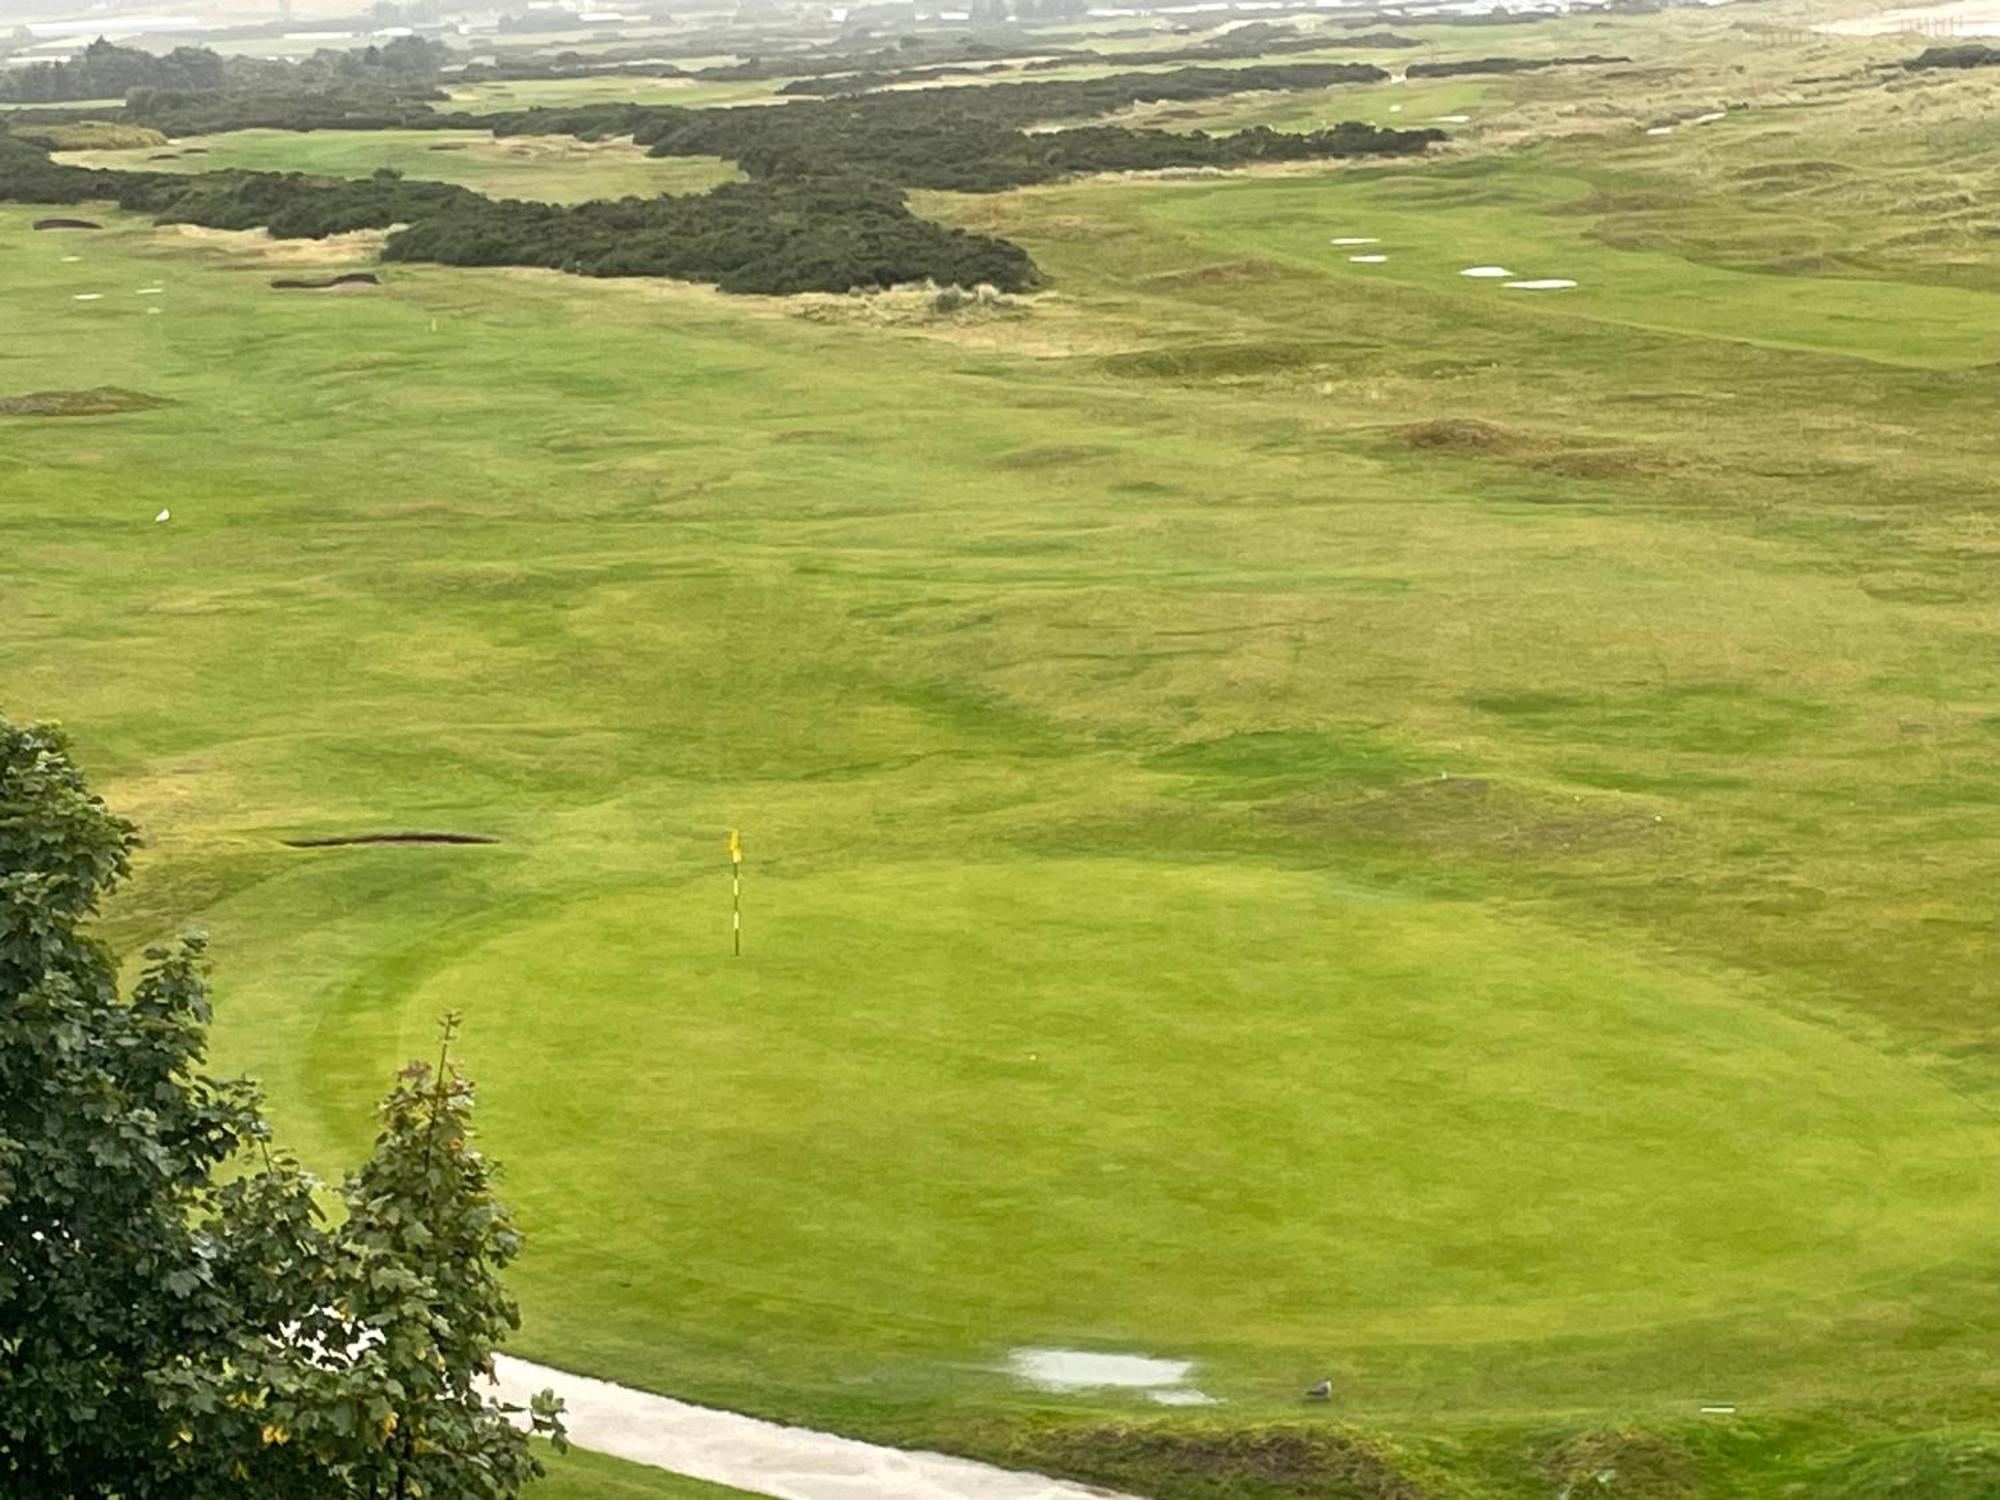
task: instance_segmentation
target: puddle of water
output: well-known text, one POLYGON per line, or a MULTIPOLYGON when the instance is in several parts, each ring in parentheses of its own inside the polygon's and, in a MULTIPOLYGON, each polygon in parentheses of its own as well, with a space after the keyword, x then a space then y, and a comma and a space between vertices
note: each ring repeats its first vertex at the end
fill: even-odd
POLYGON ((1552 290, 1574 288, 1577 284, 1574 280, 1559 278, 1543 278, 1545 279, 1519 280, 1507 282, 1506 286, 1511 289, 1538 290, 1552 290))
POLYGON ((1376 254, 1348 256, 1350 263, 1363 264, 1377 264, 1386 263, 1388 259, 1387 255, 1376 254))
POLYGON ((1501 279, 1513 277, 1515 273, 1505 267, 1487 265, 1464 268, 1459 274, 1464 277, 1487 279, 1501 279))
POLYGON ((1110 1389, 1141 1391, 1156 1404, 1179 1407, 1219 1405, 1218 1399, 1187 1384, 1193 1361, 1189 1360, 1047 1348, 1024 1348, 1011 1351, 1007 1368, 1015 1378, 1046 1391, 1072 1393, 1110 1389))
POLYGON ((1054 1390, 1084 1390, 1109 1387, 1142 1388, 1183 1386, 1192 1367, 1192 1361, 1048 1348, 1015 1349, 1009 1356, 1009 1372, 1028 1383, 1054 1390))

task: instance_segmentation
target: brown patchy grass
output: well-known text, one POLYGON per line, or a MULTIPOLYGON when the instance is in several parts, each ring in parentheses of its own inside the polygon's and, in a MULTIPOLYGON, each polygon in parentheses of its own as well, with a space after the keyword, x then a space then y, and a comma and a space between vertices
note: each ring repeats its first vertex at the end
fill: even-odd
POLYGON ((118 387, 107 386, 81 390, 42 391, 0 398, 0 416, 21 417, 90 417, 153 409, 172 404, 166 399, 118 387))

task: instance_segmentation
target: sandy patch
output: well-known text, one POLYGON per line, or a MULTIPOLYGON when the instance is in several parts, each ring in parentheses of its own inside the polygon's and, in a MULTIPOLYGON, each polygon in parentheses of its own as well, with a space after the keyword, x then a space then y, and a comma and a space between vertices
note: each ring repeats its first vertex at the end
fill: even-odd
POLYGON ((1492 265, 1479 265, 1463 269, 1458 273, 1463 277, 1482 279, 1504 279, 1513 277, 1515 273, 1505 267, 1492 265))
POLYGON ((1351 263, 1372 265, 1386 263, 1390 257, 1381 254, 1352 255, 1347 258, 1351 263))
POLYGON ((1378 237, 1352 236, 1334 237, 1328 241, 1331 245, 1340 247, 1357 246, 1379 243, 1378 237))
POLYGON ((1574 288, 1577 284, 1574 280, 1561 278, 1543 278, 1510 281, 1505 284, 1510 289, 1535 290, 1554 290, 1574 288))

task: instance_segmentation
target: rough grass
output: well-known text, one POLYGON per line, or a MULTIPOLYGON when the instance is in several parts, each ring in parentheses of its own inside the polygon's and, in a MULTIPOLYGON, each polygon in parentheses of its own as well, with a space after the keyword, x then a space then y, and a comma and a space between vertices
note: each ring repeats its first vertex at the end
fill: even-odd
MULTIPOLYGON (((2000 1316, 1993 1133, 1996 637, 1992 293, 1921 248, 1847 277, 1770 275, 1773 257, 1883 245, 1986 170, 1957 96, 1832 89, 1824 105, 1649 138, 1582 77, 1489 83, 1496 120, 1441 162, 1200 182, 1073 183, 933 207, 1021 238, 1056 288, 984 323, 832 319, 671 288, 414 267, 382 298, 275 297, 255 239, 160 233, 126 218, 67 244, 0 210, 7 388, 146 390, 175 402, 131 423, 10 422, 0 503, 8 591, 0 702, 67 721, 107 793, 153 840, 111 932, 134 942, 199 922, 218 958, 218 1065, 262 1076, 285 1134, 325 1171, 366 1149, 369 1100, 446 1007, 464 1008, 487 1132, 525 1226, 523 1351, 702 1400, 1008 1459, 1050 1428, 1157 1432, 1125 1459, 1156 1496, 1255 1493, 1257 1467, 1351 1440, 1451 1500, 1548 1500, 1550 1458, 1689 1459, 1698 1493, 1978 1495, 2000 1316), (1188 1356, 1220 1407, 1167 1415, 1136 1396, 1022 1391, 1000 1371, 1021 1342, 1188 1356), (1785 223, 1743 218, 1747 165, 1837 158, 1855 169, 1785 223), (488 830, 498 848, 284 851, 281 835, 374 828, 488 830), (1478 262, 1578 277, 1578 292, 1544 299, 1457 277, 1478 262), (746 957, 728 957, 726 830, 748 848, 746 957), (1472 417, 1512 437, 1412 448, 1397 431, 1472 417), (1667 455, 1643 486, 1538 461, 1667 455), (1351 268, 1328 238, 1381 234, 1390 264, 1351 268), (161 284, 160 310, 75 293, 161 284), (1303 1409, 1297 1393, 1330 1373, 1337 1401, 1303 1409)), ((1723 9, 1529 26, 1538 48, 1684 55, 1688 78, 1632 83, 1648 109, 1854 69, 1873 44, 1744 42, 1723 9)))
POLYGON ((166 399, 114 386, 104 386, 81 390, 40 391, 11 396, 0 396, 0 417, 89 417, 153 409, 170 404, 166 399))
POLYGON ((1111 1423, 1101 1427, 1052 1430, 1027 1455, 1044 1464, 1112 1486, 1146 1486, 1164 1472, 1176 1476, 1177 1493, 1191 1497, 1292 1497, 1296 1500, 1426 1500, 1434 1493, 1414 1482, 1367 1440, 1317 1427, 1203 1428, 1111 1423))

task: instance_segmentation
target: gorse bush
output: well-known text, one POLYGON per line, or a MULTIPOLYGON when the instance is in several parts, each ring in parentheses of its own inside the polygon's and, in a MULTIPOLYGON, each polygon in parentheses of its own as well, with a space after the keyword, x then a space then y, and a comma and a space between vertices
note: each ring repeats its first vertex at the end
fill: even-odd
POLYGON ((655 156, 716 156, 735 162, 750 179, 695 196, 557 206, 493 200, 465 188, 380 174, 365 181, 321 180, 300 174, 224 172, 201 176, 61 167, 36 145, 33 120, 0 139, 0 198, 48 204, 108 200, 159 220, 304 238, 402 225, 384 250, 388 260, 545 267, 590 276, 678 276, 737 292, 837 291, 921 281, 1022 291, 1038 282, 1033 260, 1016 244, 923 221, 907 209, 905 188, 990 192, 1092 172, 1235 167, 1250 163, 1420 153, 1444 136, 1438 129, 1386 130, 1356 122, 1299 134, 1255 128, 1218 136, 1089 124, 1045 132, 1026 128, 1042 118, 1089 118, 1139 101, 1203 99, 1250 88, 1315 88, 1387 77, 1370 65, 1317 63, 1231 69, 1207 68, 808 99, 762 109, 694 109, 617 103, 475 116, 442 112, 362 78, 339 78, 334 87, 213 92, 137 89, 119 122, 174 133, 246 129, 488 128, 495 137, 567 135, 593 141, 628 136, 655 156))

